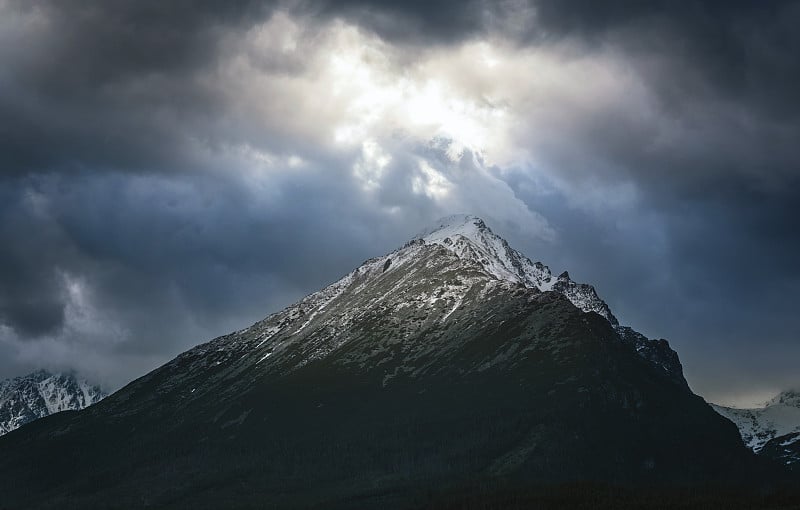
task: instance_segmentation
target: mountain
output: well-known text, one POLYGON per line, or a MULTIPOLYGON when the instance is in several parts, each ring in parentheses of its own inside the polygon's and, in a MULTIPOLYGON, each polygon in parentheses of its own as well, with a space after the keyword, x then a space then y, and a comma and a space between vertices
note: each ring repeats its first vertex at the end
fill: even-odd
POLYGON ((41 370, 27 375, 0 381, 0 435, 10 432, 32 421, 61 411, 82 409, 101 400, 105 395, 99 387, 90 384, 72 374, 55 374, 41 370))
POLYGON ((570 279, 568 272, 564 272, 556 278, 552 274, 549 268, 540 262, 534 263, 524 255, 510 247, 506 241, 492 232, 482 219, 469 215, 454 215, 440 220, 432 227, 418 234, 416 238, 428 244, 437 244, 447 249, 463 260, 467 260, 482 267, 484 271, 500 280, 515 282, 542 291, 554 291, 564 295, 577 307, 585 312, 595 312, 607 319, 613 325, 618 325, 618 321, 611 312, 608 306, 597 294, 594 288, 590 285, 576 283, 570 279))
POLYGON ((583 312, 594 312, 605 318, 615 329, 623 342, 631 345, 639 355, 666 373, 676 383, 688 389, 678 356, 664 339, 654 340, 648 338, 629 327, 621 326, 606 303, 600 298, 592 285, 573 282, 566 270, 555 278, 548 267, 540 262, 533 262, 523 254, 510 247, 506 240, 494 234, 481 219, 470 215, 455 215, 439 220, 435 225, 415 237, 427 244, 437 244, 449 250, 461 259, 482 267, 484 271, 500 280, 511 281, 542 292, 551 291, 561 294, 583 312))
POLYGON ((793 433, 784 434, 771 439, 765 444, 761 451, 761 455, 775 460, 786 465, 788 469, 795 471, 800 470, 800 432, 791 432, 793 433))
MULTIPOLYGON (((544 264, 531 262, 473 216, 448 217, 390 254, 370 259, 338 281, 247 328, 197 346, 88 409, 49 416, 0 439, 0 491, 8 508, 216 508, 463 507, 458 498, 493 500, 482 507, 565 506, 562 500, 545 501, 556 487, 582 482, 642 487, 722 486, 760 479, 763 465, 742 443, 737 428, 688 389, 676 354, 664 340, 651 340, 619 323, 591 286, 573 282, 566 273, 554 278, 544 264)), ((597 494, 583 486, 558 493, 558 498, 584 498, 598 508, 597 494)))
POLYGON ((800 391, 786 391, 779 394, 760 408, 746 409, 731 408, 712 404, 713 409, 734 423, 740 431, 742 438, 746 445, 755 452, 774 459, 784 464, 796 467, 800 466, 800 391))

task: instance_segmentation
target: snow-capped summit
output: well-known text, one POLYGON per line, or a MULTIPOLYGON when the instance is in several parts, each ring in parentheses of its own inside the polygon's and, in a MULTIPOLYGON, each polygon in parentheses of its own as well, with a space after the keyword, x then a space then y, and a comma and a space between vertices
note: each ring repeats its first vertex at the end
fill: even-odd
POLYGON ((536 288, 542 291, 555 291, 564 295, 576 306, 585 312, 595 312, 606 318, 612 325, 617 326, 618 322, 607 305, 597 294, 593 286, 572 281, 566 271, 556 278, 552 274, 549 267, 540 262, 534 262, 518 251, 510 247, 506 240, 494 234, 480 217, 464 214, 445 217, 435 222, 433 226, 423 231, 417 237, 425 242, 438 244, 453 252, 460 258, 477 262, 490 274, 500 279, 520 283, 530 288, 536 288))
POLYGON ((437 220, 417 234, 415 238, 425 239, 426 238, 432 239, 436 237, 445 237, 449 234, 459 234, 469 236, 487 227, 484 221, 480 218, 474 215, 468 214, 456 214, 443 217, 437 220), (435 235, 438 231, 439 235, 435 235))
POLYGON ((44 370, 40 370, 27 375, 0 381, 0 435, 5 434, 27 423, 60 411, 82 409, 97 402, 106 396, 101 389, 72 374, 54 374, 44 370))
MULTIPOLYGON (((287 372, 329 356, 352 340, 342 334, 376 307, 402 324, 406 320, 417 321, 426 316, 425 323, 438 324, 457 320, 461 314, 467 313, 479 296, 522 286, 537 292, 552 292, 563 295, 582 312, 596 312, 612 325, 621 341, 683 388, 689 390, 677 355, 665 340, 652 340, 628 327, 622 327, 592 286, 573 282, 566 271, 555 278, 547 266, 539 262, 534 263, 491 230, 482 219, 472 215, 457 215, 441 219, 400 248, 380 257, 370 259, 338 281, 285 309, 215 345, 201 345, 181 356, 207 359, 208 348, 220 353, 215 362, 238 356, 256 356, 257 363, 266 370, 287 372), (219 344, 228 344, 220 350, 219 344)), ((375 353, 390 353, 395 348, 371 346, 375 353)), ((414 357, 409 344, 402 350, 408 357, 414 357)), ((442 347, 442 351, 453 348, 455 344, 442 347)), ((431 348, 433 343, 430 339, 425 349, 431 348)), ((395 376, 390 376, 383 382, 387 383, 395 376)))
POLYGON ((795 407, 800 409, 800 390, 787 390, 780 393, 771 399, 766 403, 766 406, 783 405, 795 407))
POLYGON ((732 421, 739 429, 743 440, 747 446, 757 453, 768 453, 773 457, 780 458, 785 464, 792 464, 800 462, 800 392, 791 390, 782 392, 767 402, 763 408, 741 409, 720 406, 715 404, 711 405, 717 412, 732 421))
POLYGON ((607 304, 601 299, 592 285, 574 282, 566 270, 555 277, 548 266, 540 262, 533 262, 528 257, 511 247, 506 240, 494 233, 481 218, 467 213, 442 218, 416 236, 417 242, 440 245, 456 255, 458 259, 482 267, 485 272, 499 280, 508 281, 543 292, 552 291, 563 295, 582 312, 594 312, 602 316, 613 326, 624 343, 631 345, 639 355, 663 371, 678 385, 688 388, 677 353, 670 348, 668 341, 650 339, 629 327, 620 325, 607 304))

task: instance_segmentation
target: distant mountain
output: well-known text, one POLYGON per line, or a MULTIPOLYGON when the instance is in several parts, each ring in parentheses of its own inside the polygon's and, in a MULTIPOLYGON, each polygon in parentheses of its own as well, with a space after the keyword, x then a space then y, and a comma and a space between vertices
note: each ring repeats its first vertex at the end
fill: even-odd
MULTIPOLYGON (((0 440, 0 493, 9 508, 311 508, 400 508, 434 506, 463 507, 456 500, 468 491, 501 491, 491 508, 523 506, 515 491, 529 491, 536 498, 550 493, 534 488, 586 481, 640 487, 756 482, 761 464, 743 445, 736 428, 688 389, 677 355, 664 340, 652 340, 620 324, 592 286, 573 282, 566 273, 554 278, 545 264, 531 262, 473 216, 446 218, 390 254, 368 260, 340 280, 249 327, 195 347, 82 412, 54 414, 0 440)), ((588 497, 585 491, 569 492, 568 497, 588 497)))
POLYGON ((100 388, 78 378, 73 374, 55 374, 42 370, 27 375, 0 381, 0 436, 37 419, 65 410, 80 410, 101 400, 105 395, 100 388))
POLYGON ((764 407, 748 409, 740 409, 721 406, 712 404, 713 408, 719 413, 732 421, 737 426, 746 445, 755 452, 779 461, 784 464, 800 467, 800 391, 784 391, 766 403, 764 407))

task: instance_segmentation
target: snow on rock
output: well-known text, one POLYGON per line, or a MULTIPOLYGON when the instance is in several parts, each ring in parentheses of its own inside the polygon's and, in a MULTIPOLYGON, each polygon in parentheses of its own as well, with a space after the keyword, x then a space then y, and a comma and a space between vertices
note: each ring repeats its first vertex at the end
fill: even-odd
MULTIPOLYGON (((331 354, 364 337, 372 338, 368 351, 354 350, 339 360, 359 367, 384 363, 400 363, 386 376, 385 384, 404 374, 412 378, 428 369, 434 352, 443 355, 458 348, 458 340, 447 336, 448 325, 483 320, 471 312, 488 296, 513 292, 526 288, 535 292, 555 292, 563 295, 584 312, 596 312, 611 323, 623 343, 628 343, 616 319, 591 286, 573 282, 566 273, 555 279, 545 264, 534 263, 492 232, 481 219, 472 215, 447 217, 391 253, 367 260, 341 279, 245 329, 216 339, 187 351, 165 366, 177 375, 160 386, 159 393, 185 386, 184 380, 211 368, 232 365, 244 376, 237 381, 245 386, 253 378, 272 373, 288 373, 331 354), (414 347, 403 342, 410 332, 426 330, 427 345, 414 347), (364 330, 365 324, 380 325, 382 334, 376 337, 364 330), (257 370, 249 371, 248 366, 258 366, 257 370)), ((667 372, 669 377, 687 387, 676 355, 664 341, 650 340, 637 332, 635 353, 667 372)), ((212 386, 197 381, 198 389, 189 398, 197 398, 212 386)), ((487 363, 503 362, 499 359, 487 363)))
POLYGON ((545 292, 550 291, 560 293, 583 312, 594 312, 605 318, 615 329, 623 342, 632 345, 640 356, 664 371, 669 378, 688 390, 689 386, 684 377, 681 364, 676 353, 665 340, 650 339, 628 327, 620 325, 607 304, 601 299, 592 285, 574 282, 566 270, 555 278, 548 267, 540 262, 533 262, 527 257, 513 248, 503 239, 492 232, 482 219, 471 215, 454 215, 439 220, 431 227, 416 236, 421 243, 440 245, 453 253, 460 259, 479 265, 489 274, 500 280, 509 281, 545 292))
POLYGON ((671 349, 667 340, 661 339, 649 339, 631 328, 624 326, 616 326, 615 328, 621 340, 635 349, 638 355, 665 372, 665 374, 677 384, 689 390, 689 386, 684 377, 682 369, 682 365, 676 352, 671 349))
POLYGON ((792 390, 788 390, 780 393, 767 402, 766 406, 784 405, 793 407, 800 408, 800 391, 792 390))
POLYGON ((471 215, 455 215, 441 219, 432 227, 421 232, 417 237, 427 243, 436 243, 455 253, 459 258, 475 261, 484 267, 486 271, 499 279, 521 283, 531 288, 536 288, 542 291, 554 291, 563 294, 577 307, 585 312, 595 312, 606 318, 613 325, 618 325, 618 321, 611 312, 608 306, 598 295, 591 285, 577 283, 571 280, 566 271, 555 279, 548 267, 540 262, 533 262, 523 254, 510 247, 506 241, 492 232, 482 219, 471 215))
MULTIPOLYGON (((743 440, 747 446, 757 453, 761 452, 767 443, 774 439, 793 434, 800 433, 800 392, 794 391, 784 391, 766 403, 763 408, 741 409, 727 407, 711 404, 715 411, 732 421, 739 429, 743 440)), ((793 444, 794 438, 786 439, 793 444)), ((780 446, 790 446, 789 442, 780 446)))
POLYGON ((97 402, 106 396, 100 388, 70 374, 54 374, 41 370, 28 375, 0 381, 0 436, 32 421, 60 411, 82 409, 97 402))
POLYGON ((437 244, 452 252, 460 259, 479 265, 489 274, 500 280, 509 281, 544 292, 551 291, 561 294, 583 312, 594 312, 605 318, 615 329, 623 342, 632 344, 640 356, 663 370, 670 379, 689 390, 688 385, 683 375, 682 367, 677 355, 665 340, 650 339, 628 327, 621 326, 607 304, 601 299, 592 285, 574 282, 566 270, 555 278, 548 267, 540 262, 533 262, 527 257, 513 248, 503 239, 492 232, 482 219, 471 215, 454 215, 439 220, 431 227, 418 234, 417 239, 425 244, 437 244))

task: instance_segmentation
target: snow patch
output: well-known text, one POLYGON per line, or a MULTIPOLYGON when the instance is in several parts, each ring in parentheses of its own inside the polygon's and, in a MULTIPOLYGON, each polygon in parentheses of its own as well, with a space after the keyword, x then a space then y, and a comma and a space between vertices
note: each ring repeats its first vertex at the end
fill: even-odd
POLYGON ((774 438, 794 433, 800 433, 800 399, 796 398, 796 392, 785 392, 770 400, 763 408, 743 409, 732 408, 711 404, 713 409, 733 422, 739 430, 743 440, 748 447, 757 453, 761 451, 766 443, 774 438))

